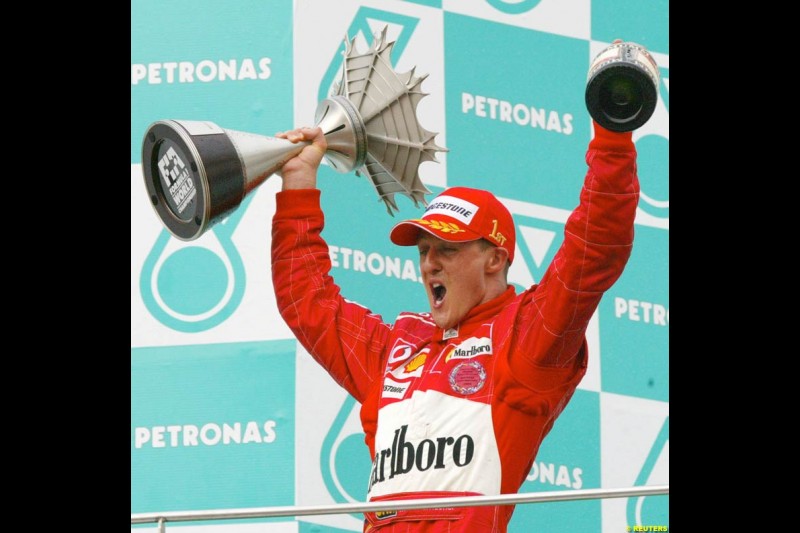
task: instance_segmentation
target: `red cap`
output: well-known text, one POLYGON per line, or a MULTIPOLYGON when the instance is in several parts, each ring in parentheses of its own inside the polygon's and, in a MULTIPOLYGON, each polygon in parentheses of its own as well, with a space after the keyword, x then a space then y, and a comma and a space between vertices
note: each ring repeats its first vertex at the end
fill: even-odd
POLYGON ((424 230, 441 239, 453 242, 465 242, 484 238, 494 245, 504 248, 508 251, 509 262, 513 262, 515 249, 515 228, 511 214, 505 206, 489 191, 464 187, 452 187, 445 190, 431 201, 421 218, 403 221, 395 225, 390 232, 390 238, 393 243, 402 246, 416 246, 420 230, 424 230))

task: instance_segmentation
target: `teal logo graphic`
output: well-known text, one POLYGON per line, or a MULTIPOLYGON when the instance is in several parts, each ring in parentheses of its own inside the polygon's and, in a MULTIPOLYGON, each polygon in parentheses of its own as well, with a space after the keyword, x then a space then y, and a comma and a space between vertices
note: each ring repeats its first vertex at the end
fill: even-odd
POLYGON ((536 219, 534 227, 526 217, 515 216, 518 254, 509 271, 509 282, 515 286, 518 293, 525 290, 535 283, 539 283, 563 239, 563 224, 536 219))
POLYGON ((651 51, 665 54, 669 54, 669 0, 654 0, 650 1, 632 0, 592 0, 590 5, 591 25, 591 40, 611 43, 615 38, 630 39, 646 47, 651 51))
POLYGON ((293 505, 295 492, 295 374, 296 342, 287 340, 131 348, 130 415, 131 513, 242 508, 270 505, 293 505))
MULTIPOLYGON (((320 468, 325 485, 329 493, 337 503, 352 503, 365 501, 367 483, 370 477, 371 464, 368 458, 368 451, 364 442, 364 436, 362 432, 344 435, 345 429, 345 423, 351 414, 359 405, 352 396, 348 395, 330 428, 323 442, 320 454, 320 468)), ((353 513, 352 516, 360 519, 364 517, 359 513, 353 513)))
POLYGON ((513 2, 509 2, 502 0, 487 0, 487 3, 494 8, 504 13, 515 15, 527 12, 535 8, 540 2, 540 0, 524 0, 513 2))
POLYGON ((589 43, 580 40, 448 12, 445 17, 445 50, 457 50, 445 58, 445 110, 448 152, 447 161, 448 183, 479 188, 490 188, 497 196, 563 209, 573 209, 586 171, 585 152, 591 134, 584 94, 589 43), (492 35, 492 46, 484 46, 476 36, 492 35))
MULTIPOLYGON (((240 131, 270 134, 289 127, 293 117, 293 83, 294 67, 292 59, 293 6, 291 0, 264 3, 251 0, 237 3, 237 10, 221 2, 180 0, 169 2, 138 0, 131 5, 131 164, 141 164, 143 134, 154 121, 166 119, 210 120, 222 127, 240 131)), ((239 310, 245 291, 245 269, 232 237, 249 204, 246 198, 233 213, 199 240, 186 243, 163 231, 136 254, 147 254, 138 275, 139 292, 147 311, 156 321, 173 330, 189 333, 203 332, 223 323, 239 310)), ((197 183, 182 182, 179 173, 168 198, 175 212, 192 213, 191 202, 196 201, 197 183)), ((164 161, 166 171, 177 171, 178 159, 164 161)))
MULTIPOLYGON (((600 393, 578 389, 554 424, 549 434, 545 437, 523 484, 520 488, 520 493, 531 493, 587 489, 600 487, 601 456, 600 435, 600 393)), ((601 499, 518 505, 509 524, 509 533, 532 533, 599 532, 602 521, 601 499)))
MULTIPOLYGON (((663 219, 669 219, 669 139, 659 134, 649 134, 641 137, 636 141, 638 172, 641 186, 639 208, 652 216, 663 219)), ((668 115, 669 109, 669 68, 660 68, 661 79, 659 89, 659 96, 662 100, 668 115)))
MULTIPOLYGON (((381 27, 385 24, 399 25, 401 29, 395 40, 391 54, 392 66, 394 67, 405 49, 418 23, 418 18, 366 7, 361 7, 356 14, 347 31, 347 37, 352 40, 361 34, 368 45, 372 43, 375 32, 370 25, 370 20, 381 23, 381 27)), ((339 74, 343 63, 344 43, 342 42, 335 52, 334 57, 321 82, 317 99, 322 100, 328 97, 334 84, 339 80, 339 74)))
POLYGON ((603 391, 666 402, 669 400, 669 233, 660 228, 637 226, 632 253, 623 273, 617 281, 602 298, 599 309, 600 334, 599 341, 602 348, 601 380, 603 391))
POLYGON ((211 228, 221 247, 220 253, 207 247, 194 244, 181 246, 170 251, 168 245, 177 242, 166 229, 162 230, 147 257, 140 273, 140 291, 144 304, 153 317, 167 327, 181 332, 196 333, 215 327, 230 317, 242 301, 245 288, 245 271, 242 259, 232 240, 233 233, 253 196, 246 198, 227 219, 211 228))
MULTIPOLYGON (((668 496, 659 495, 657 496, 641 496, 628 499, 626 513, 627 523, 636 525, 655 524, 667 525, 669 521, 669 505, 668 496)), ((669 441, 669 417, 667 416, 659 432, 635 482, 634 486, 643 486, 647 484, 657 462, 669 441)))

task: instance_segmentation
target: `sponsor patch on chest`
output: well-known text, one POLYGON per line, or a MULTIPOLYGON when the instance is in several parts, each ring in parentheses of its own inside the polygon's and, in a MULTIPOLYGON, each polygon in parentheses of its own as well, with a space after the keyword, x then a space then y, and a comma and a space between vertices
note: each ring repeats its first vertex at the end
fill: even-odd
POLYGON ((452 359, 470 359, 479 356, 493 354, 491 338, 485 337, 481 337, 477 338, 473 337, 466 340, 460 344, 449 349, 445 357, 445 364, 452 359))
POLYGON ((486 379, 486 371, 479 361, 468 361, 457 364, 450 372, 449 377, 450 385, 453 391, 463 395, 469 395, 479 391, 485 383, 486 379))

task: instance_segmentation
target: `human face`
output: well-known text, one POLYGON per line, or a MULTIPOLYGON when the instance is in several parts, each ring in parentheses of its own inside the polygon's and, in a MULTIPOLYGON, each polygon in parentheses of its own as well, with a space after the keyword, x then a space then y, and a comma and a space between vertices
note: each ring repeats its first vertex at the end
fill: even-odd
POLYGON ((490 258, 489 246, 481 240, 460 243, 445 241, 426 232, 422 232, 417 244, 420 256, 420 267, 434 322, 442 329, 448 329, 458 324, 472 308, 490 299, 493 295, 489 296, 486 272, 487 262, 490 258))

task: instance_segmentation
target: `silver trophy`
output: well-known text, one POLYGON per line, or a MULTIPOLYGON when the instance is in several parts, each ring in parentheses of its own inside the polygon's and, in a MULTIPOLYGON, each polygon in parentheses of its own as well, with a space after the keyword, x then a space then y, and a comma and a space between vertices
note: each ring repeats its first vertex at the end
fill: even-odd
MULTIPOLYGON (((419 179, 418 167, 424 161, 436 161, 436 153, 448 150, 435 144, 436 133, 423 129, 416 116, 417 103, 425 96, 420 87, 427 75, 414 77, 414 69, 402 75, 394 71, 389 60, 394 42, 387 42, 385 26, 366 52, 360 54, 355 47, 355 40, 346 37, 342 77, 335 87, 334 94, 318 103, 314 124, 322 129, 328 144, 325 158, 330 167, 341 174, 355 170, 357 176, 367 175, 390 214, 399 210, 393 195, 399 193, 407 196, 418 206, 430 192, 419 179)), ((144 137, 142 148, 142 165, 145 183, 152 204, 163 225, 178 239, 189 241, 196 239, 238 207, 245 197, 309 144, 222 128, 210 121, 161 120, 150 125, 144 137)))
POLYGON ((660 75, 657 63, 649 52, 642 46, 632 42, 614 42, 595 57, 590 66, 585 94, 586 105, 591 116, 602 126, 612 131, 623 132, 632 131, 643 125, 653 114, 657 101, 660 75))

